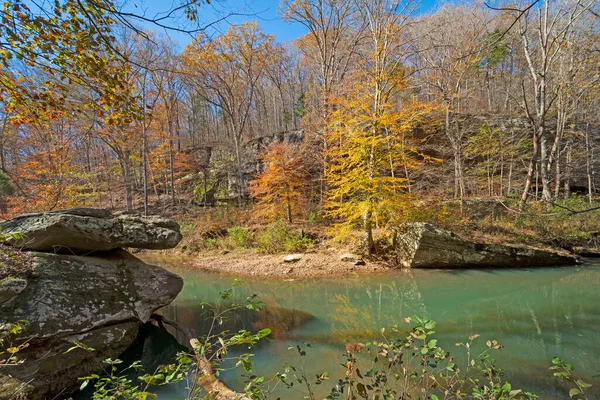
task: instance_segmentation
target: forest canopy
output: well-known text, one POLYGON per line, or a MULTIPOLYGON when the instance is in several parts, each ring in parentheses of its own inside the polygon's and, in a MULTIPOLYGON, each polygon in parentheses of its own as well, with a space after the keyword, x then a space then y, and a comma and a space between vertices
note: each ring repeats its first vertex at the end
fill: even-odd
POLYGON ((203 7, 214 6, 204 1, 188 1, 154 16, 133 12, 108 0, 36 2, 13 0, 3 3, 0 30, 0 169, 6 180, 1 201, 5 215, 78 206, 92 206, 143 211, 176 210, 230 203, 271 207, 281 201, 290 206, 267 214, 291 220, 317 214, 343 225, 370 229, 409 218, 408 211, 418 202, 463 201, 468 198, 515 198, 521 211, 532 199, 550 203, 579 191, 591 200, 596 196, 600 121, 600 64, 598 3, 592 0, 542 1, 518 4, 449 3, 424 12, 411 1, 375 0, 282 0, 278 6, 281 20, 303 26, 305 34, 286 44, 262 30, 258 14, 222 30, 207 30, 208 22, 199 20, 203 7), (162 32, 186 32, 191 40, 180 52, 162 32), (287 196, 270 182, 281 182, 277 174, 287 175, 295 184, 287 196), (294 176, 287 165, 268 165, 282 157, 293 160, 294 176), (186 26, 171 23, 176 15, 186 26))

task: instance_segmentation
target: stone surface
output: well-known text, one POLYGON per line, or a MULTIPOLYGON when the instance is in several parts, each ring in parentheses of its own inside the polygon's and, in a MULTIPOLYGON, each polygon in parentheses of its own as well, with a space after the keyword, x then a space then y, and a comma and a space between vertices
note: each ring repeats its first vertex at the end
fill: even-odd
POLYGON ((25 398, 32 399, 52 398, 59 392, 78 384, 77 378, 99 370, 103 359, 116 358, 135 340, 140 324, 147 321, 153 312, 173 301, 183 286, 181 278, 161 268, 146 264, 124 251, 118 250, 95 257, 42 253, 33 253, 34 268, 24 283, 20 280, 8 285, 4 283, 0 288, 0 293, 11 292, 0 306, 0 323, 22 320, 28 321, 28 327, 18 339, 29 342, 29 347, 19 352, 18 357, 26 361, 20 366, 2 369, 0 375, 10 373, 12 377, 30 386, 25 398), (66 350, 73 346, 75 339, 95 349, 92 353, 79 348, 64 355, 66 350))
POLYGON ((122 247, 127 247, 149 249, 167 249, 175 247, 182 238, 179 226, 176 222, 165 218, 154 216, 144 217, 129 215, 122 215, 114 217, 109 210, 77 208, 68 210, 31 214, 26 214, 0 222, 0 228, 4 233, 17 232, 24 234, 25 238, 20 240, 10 239, 6 242, 10 245, 24 249, 47 252, 49 251, 74 254, 83 254, 95 251, 107 251, 122 247))
POLYGON ((283 262, 287 263, 291 263, 299 261, 302 259, 302 254, 290 254, 292 255, 288 255, 283 258, 283 262))
POLYGON ((527 247, 493 244, 485 244, 464 240, 449 232, 427 223, 409 223, 401 226, 395 239, 394 249, 397 266, 408 268, 462 268, 495 267, 511 268, 562 265, 572 265, 578 263, 578 259, 569 253, 560 251, 545 250, 527 247))
POLYGON ((355 265, 365 265, 365 262, 361 256, 353 254, 344 254, 339 258, 343 262, 349 262, 354 264, 355 265))
POLYGON ((583 257, 598 258, 600 257, 600 248, 596 247, 577 246, 572 249, 574 253, 578 255, 583 257))
POLYGON ((4 303, 17 295, 24 290, 27 286, 27 280, 19 278, 9 278, 4 280, 0 281, 0 304, 4 303))

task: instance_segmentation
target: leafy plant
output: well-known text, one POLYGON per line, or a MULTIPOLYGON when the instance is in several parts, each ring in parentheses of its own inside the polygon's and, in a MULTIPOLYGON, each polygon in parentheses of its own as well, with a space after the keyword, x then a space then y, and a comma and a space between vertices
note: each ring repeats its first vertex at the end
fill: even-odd
POLYGON ((235 227, 228 229, 227 233, 230 240, 235 246, 243 248, 247 248, 251 247, 252 243, 252 236, 250 232, 240 227, 235 227))
MULTIPOLYGON (((210 329, 204 338, 191 340, 194 354, 178 353, 174 363, 158 366, 154 372, 137 376, 137 380, 131 377, 142 370, 141 362, 137 361, 124 368, 122 359, 104 359, 106 367, 103 374, 92 374, 79 378, 82 382, 80 389, 87 387, 90 383, 94 382, 93 400, 136 400, 157 398, 156 394, 150 392, 152 386, 162 386, 188 379, 189 399, 198 399, 203 397, 202 391, 204 378, 216 379, 224 369, 223 362, 234 360, 235 367, 241 366, 247 373, 252 371, 251 354, 247 352, 228 359, 230 348, 237 346, 251 347, 272 332, 266 328, 254 333, 244 330, 232 333, 217 328, 223 325, 231 313, 242 308, 258 311, 264 307, 264 303, 257 300, 255 295, 248 296, 244 302, 233 302, 234 289, 242 284, 237 279, 230 289, 220 293, 220 300, 217 304, 201 303, 202 307, 209 316, 210 329)), ((76 340, 73 346, 65 352, 81 349, 92 352, 94 349, 76 340)))
POLYGON ((21 351, 29 346, 28 342, 16 343, 16 337, 22 333, 25 329, 28 321, 21 320, 16 322, 8 323, 0 323, 0 368, 22 364, 24 360, 18 358, 17 354, 21 351))
POLYGON ((289 223, 293 223, 293 216, 304 204, 306 200, 304 192, 309 182, 304 171, 304 165, 302 157, 298 153, 298 149, 284 143, 276 143, 268 148, 261 154, 260 158, 266 165, 265 169, 255 177, 257 178, 250 183, 251 195, 257 199, 256 211, 261 215, 275 219, 285 217, 289 223))
POLYGON ((270 226, 258 236, 258 250, 264 253, 293 252, 304 251, 315 243, 311 239, 302 232, 294 231, 288 226, 280 221, 270 226))
POLYGON ((592 385, 580 379, 576 378, 573 374, 573 368, 571 364, 567 363, 558 357, 554 357, 552 361, 552 365, 549 369, 553 371, 553 376, 557 377, 560 380, 568 382, 576 386, 569 390, 569 397, 579 399, 588 399, 585 393, 585 390, 593 386, 592 385))
POLYGON ((19 232, 11 232, 5 233, 0 230, 0 243, 4 243, 10 240, 21 240, 25 238, 26 237, 23 233, 19 232))

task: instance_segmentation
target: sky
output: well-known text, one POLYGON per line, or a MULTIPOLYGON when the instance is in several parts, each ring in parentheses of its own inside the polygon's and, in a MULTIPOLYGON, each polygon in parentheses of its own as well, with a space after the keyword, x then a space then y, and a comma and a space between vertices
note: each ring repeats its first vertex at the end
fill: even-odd
MULTIPOLYGON (((200 7, 198 16, 203 25, 211 24, 231 13, 243 15, 233 15, 211 26, 218 32, 224 32, 230 24, 236 24, 246 21, 255 20, 266 33, 275 35, 276 40, 280 42, 287 42, 292 41, 307 32, 305 27, 298 23, 291 23, 282 20, 279 10, 279 0, 212 0, 210 5, 204 5, 200 7)), ((124 2, 126 10, 152 18, 167 10, 180 4, 180 0, 135 0, 124 2)), ((168 35, 177 47, 181 50, 190 40, 189 34, 169 30, 168 35)), ((437 1, 433 0, 421 0, 419 7, 419 12, 425 12, 435 8, 437 1)), ((188 23, 184 18, 172 19, 165 22, 168 26, 180 26, 188 23)), ((165 33, 165 30, 152 24, 139 22, 144 29, 165 33)))

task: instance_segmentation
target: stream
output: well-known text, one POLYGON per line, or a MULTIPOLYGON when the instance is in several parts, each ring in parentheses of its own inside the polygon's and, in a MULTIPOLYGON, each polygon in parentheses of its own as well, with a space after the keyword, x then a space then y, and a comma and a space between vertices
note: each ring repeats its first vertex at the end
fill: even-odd
MULTIPOLYGON (((285 363, 298 365, 300 361, 296 351, 287 349, 308 341, 312 346, 306 357, 306 370, 310 377, 327 370, 333 378, 318 387, 318 394, 323 397, 345 371, 340 364, 346 361, 342 355, 346 343, 363 342, 380 338, 380 329, 397 324, 404 327, 403 318, 416 314, 437 320, 436 336, 444 349, 458 355, 463 349, 455 346, 455 342, 465 342, 470 335, 479 334, 476 349, 483 349, 487 339, 497 339, 504 348, 493 355, 513 387, 536 393, 542 398, 568 398, 568 386, 557 381, 548 369, 554 356, 558 356, 572 364, 578 377, 595 386, 589 389, 589 399, 600 397, 600 260, 588 260, 583 266, 526 269, 442 270, 413 270, 307 279, 244 278, 244 285, 235 289, 236 297, 241 300, 255 292, 268 307, 260 313, 248 312, 234 316, 225 325, 229 330, 244 329, 255 331, 268 326, 273 331, 271 343, 266 341, 253 350, 254 374, 269 377, 282 370, 285 363)), ((144 261, 163 267, 182 276, 185 282, 183 290, 174 303, 161 310, 162 314, 186 328, 189 334, 177 332, 179 342, 185 343, 190 335, 201 335, 207 331, 206 316, 200 306, 201 302, 216 302, 220 292, 231 287, 234 276, 185 267, 185 259, 144 256, 144 261)), ((180 400, 186 397, 186 384, 182 383, 159 391, 159 399, 180 400)), ((240 369, 222 374, 222 380, 236 390, 244 386, 240 369)), ((286 390, 278 392, 282 399, 302 399, 301 392, 286 390)), ((153 346, 161 347, 160 341, 154 341, 153 346)))

